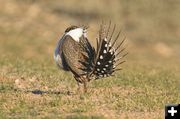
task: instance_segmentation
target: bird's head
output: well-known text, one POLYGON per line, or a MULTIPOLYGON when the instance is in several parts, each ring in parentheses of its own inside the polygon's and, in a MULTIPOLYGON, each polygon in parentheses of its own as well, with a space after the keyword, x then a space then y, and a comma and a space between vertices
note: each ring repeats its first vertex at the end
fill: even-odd
POLYGON ((87 37, 87 28, 89 27, 85 26, 79 26, 81 27, 77 26, 72 26, 68 27, 65 31, 65 35, 68 35, 72 37, 75 41, 79 42, 80 38, 80 37, 85 36, 83 37, 87 37))

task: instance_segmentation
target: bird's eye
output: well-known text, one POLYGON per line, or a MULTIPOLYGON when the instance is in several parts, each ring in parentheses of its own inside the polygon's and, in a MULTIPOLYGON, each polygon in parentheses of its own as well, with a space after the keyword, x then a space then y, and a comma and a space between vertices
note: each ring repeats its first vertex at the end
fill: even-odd
POLYGON ((87 32, 86 28, 84 31, 83 29, 83 33, 87 33, 87 32))

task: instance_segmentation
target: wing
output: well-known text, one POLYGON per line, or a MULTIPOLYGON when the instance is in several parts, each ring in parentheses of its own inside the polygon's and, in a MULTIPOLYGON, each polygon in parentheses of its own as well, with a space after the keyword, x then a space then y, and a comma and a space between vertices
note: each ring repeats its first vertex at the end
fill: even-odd
POLYGON ((84 58, 84 60, 79 62, 81 62, 81 64, 85 67, 81 68, 81 70, 85 71, 87 75, 91 72, 92 72, 94 64, 93 60, 94 60, 96 53, 95 55, 95 51, 94 46, 93 48, 87 38, 82 36, 80 39, 80 43, 83 48, 84 48, 84 53, 83 51, 82 55, 84 58))
POLYGON ((60 69, 64 69, 65 71, 69 71, 67 63, 65 61, 64 57, 62 57, 62 44, 64 40, 64 36, 59 40, 54 53, 54 59, 57 65, 60 69))
POLYGON ((84 64, 83 66, 81 62, 80 64, 80 61, 84 61, 85 60, 83 55, 83 51, 85 54, 85 51, 83 47, 82 48, 81 44, 75 41, 71 38, 72 37, 68 35, 64 37, 66 38, 65 39, 62 45, 63 46, 62 49, 62 56, 65 60, 71 72, 77 77, 86 73, 85 71, 81 70, 81 68, 84 68, 84 64))
POLYGON ((99 38, 97 38, 97 44, 96 55, 94 58, 94 68, 92 72, 96 77, 96 79, 103 77, 111 76, 116 70, 121 70, 121 68, 116 68, 116 67, 126 61, 121 59, 127 55, 127 53, 122 54, 124 53, 122 52, 126 49, 122 47, 123 42, 124 44, 125 38, 119 43, 117 41, 120 35, 121 31, 119 31, 117 35, 114 38, 114 34, 116 26, 114 25, 112 29, 111 34, 109 34, 111 27, 111 21, 106 29, 106 25, 102 24, 101 25, 99 32, 99 38))

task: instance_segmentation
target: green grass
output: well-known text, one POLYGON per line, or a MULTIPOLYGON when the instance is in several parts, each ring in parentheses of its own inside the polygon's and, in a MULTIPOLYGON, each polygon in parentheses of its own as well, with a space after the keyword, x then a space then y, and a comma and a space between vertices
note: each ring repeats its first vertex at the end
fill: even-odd
POLYGON ((58 118, 69 119, 117 119, 121 118, 130 119, 135 117, 140 118, 150 118, 159 119, 164 118, 164 106, 168 103, 180 103, 180 79, 179 44, 180 37, 178 33, 180 30, 179 14, 180 9, 176 5, 178 1, 169 3, 170 1, 165 2, 161 0, 152 2, 141 0, 138 4, 132 1, 116 0, 110 3, 102 2, 101 7, 99 1, 93 2, 89 1, 86 5, 82 2, 78 4, 82 10, 77 7, 73 6, 77 1, 76 0, 68 1, 62 1, 62 5, 58 1, 52 2, 45 2, 39 1, 34 2, 30 0, 26 2, 14 0, 10 2, 0 1, 0 55, 0 118, 15 118, 20 119, 33 118, 54 119, 58 118), (122 65, 123 70, 119 72, 113 77, 105 78, 101 80, 92 81, 88 85, 88 94, 77 92, 77 87, 76 82, 73 78, 71 73, 60 70, 56 67, 53 58, 53 52, 58 38, 64 32, 65 28, 71 24, 78 24, 82 22, 88 22, 90 26, 88 36, 90 40, 93 44, 99 28, 98 24, 101 19, 107 19, 110 15, 112 21, 124 27, 124 31, 127 36, 128 49, 129 54, 126 58, 127 62, 122 65), (106 8, 107 4, 114 7, 110 10, 106 8), (166 18, 168 14, 172 14, 171 18, 166 18))
POLYGON ((33 117, 40 118, 52 118, 50 117, 59 118, 83 118, 87 119, 92 118, 102 118, 109 117, 109 113, 113 115, 110 115, 115 118, 121 117, 121 113, 129 115, 125 112, 140 113, 154 112, 156 116, 162 117, 165 104, 170 103, 178 103, 180 95, 179 92, 179 79, 180 75, 176 72, 169 69, 165 69, 157 67, 149 66, 138 66, 138 68, 134 68, 126 67, 126 69, 116 74, 115 77, 112 77, 101 80, 96 81, 92 81, 89 85, 89 91, 87 94, 77 93, 76 90, 77 86, 75 80, 71 76, 71 74, 58 70, 54 63, 33 61, 32 59, 26 62, 22 59, 13 60, 13 61, 7 60, 1 60, 1 65, 4 70, 1 74, 1 78, 0 91, 1 95, 0 102, 1 104, 0 109, 2 116, 12 118, 10 117, 23 118, 33 117), (49 93, 35 94, 31 92, 36 90, 44 91, 49 93), (68 96, 68 90, 74 93, 68 96), (157 114, 161 113, 162 115, 157 114))

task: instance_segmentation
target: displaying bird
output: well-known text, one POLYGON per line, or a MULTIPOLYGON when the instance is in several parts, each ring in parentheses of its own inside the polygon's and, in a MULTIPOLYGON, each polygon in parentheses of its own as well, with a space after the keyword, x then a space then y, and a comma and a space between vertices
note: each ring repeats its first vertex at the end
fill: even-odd
POLYGON ((99 36, 96 40, 97 47, 95 48, 92 46, 87 38, 87 26, 71 26, 66 29, 64 34, 60 40, 59 40, 54 53, 54 58, 56 63, 58 67, 66 71, 70 71, 73 75, 76 81, 77 81, 78 87, 82 84, 84 85, 84 92, 87 92, 87 82, 94 80, 100 79, 104 77, 108 77, 113 75, 115 71, 120 70, 121 70, 121 68, 117 68, 117 66, 125 62, 123 59, 127 54, 127 53, 122 52, 126 49, 121 45, 125 42, 125 37, 121 42, 117 42, 118 39, 120 35, 121 31, 119 31, 117 35, 113 36, 116 28, 116 24, 115 26, 114 24, 112 28, 111 21, 108 26, 104 23, 100 24, 99 36))

